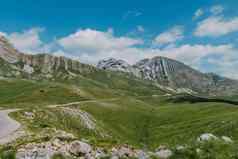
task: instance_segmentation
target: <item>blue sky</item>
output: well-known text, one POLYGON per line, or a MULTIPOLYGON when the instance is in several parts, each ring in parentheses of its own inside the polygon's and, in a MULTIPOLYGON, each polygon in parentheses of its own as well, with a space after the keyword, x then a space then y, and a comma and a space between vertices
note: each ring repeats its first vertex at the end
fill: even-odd
POLYGON ((238 0, 198 0, 194 1, 188 0, 147 0, 136 1, 132 0, 110 1, 53 0, 43 0, 39 1, 25 0, 10 0, 1 2, 0 11, 0 34, 4 35, 13 43, 15 47, 24 52, 35 54, 41 52, 47 52, 58 56, 62 55, 77 59, 83 62, 94 64, 99 60, 105 58, 112 57, 124 59, 130 63, 134 63, 138 60, 155 56, 165 56, 185 62, 187 64, 204 72, 214 72, 226 76, 234 78, 238 78, 238 73, 235 68, 238 67, 238 9, 238 0))

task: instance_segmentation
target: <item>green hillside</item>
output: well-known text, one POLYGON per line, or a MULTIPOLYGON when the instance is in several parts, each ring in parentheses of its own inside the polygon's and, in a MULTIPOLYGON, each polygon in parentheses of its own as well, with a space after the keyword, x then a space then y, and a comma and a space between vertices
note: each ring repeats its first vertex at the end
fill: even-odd
MULTIPOLYGON (((189 145, 195 141, 197 137, 204 133, 211 133, 217 136, 230 136, 236 145, 238 138, 238 106, 224 102, 216 102, 216 100, 209 100, 209 102, 196 100, 196 102, 182 98, 178 100, 174 100, 174 94, 162 90, 152 82, 148 81, 144 81, 125 73, 119 73, 95 69, 89 72, 87 71, 81 73, 76 76, 61 76, 60 73, 56 75, 58 78, 49 80, 45 78, 30 78, 22 79, 21 76, 10 78, 5 76, 0 79, 0 107, 5 108, 19 108, 20 110, 10 115, 21 123, 26 131, 32 135, 19 139, 12 144, 17 147, 18 146, 32 141, 37 142, 45 141, 54 136, 54 130, 64 130, 73 134, 78 138, 86 140, 93 145, 103 147, 109 147, 126 144, 132 145, 133 147, 154 150, 161 145, 166 145, 169 147, 175 147, 178 145, 189 145), (32 112, 35 116, 29 119, 24 112, 32 112), (86 118, 81 116, 86 114, 86 118), (86 125, 89 123, 93 125, 86 125)), ((223 98, 229 100, 236 100, 236 96, 223 98)), ((221 151, 223 157, 229 150, 221 151)), ((6 75, 6 67, 2 67, 5 71, 4 75, 6 75)), ((10 72, 14 72, 12 68, 10 72)))
POLYGON ((134 82, 122 78, 118 80, 118 76, 104 83, 101 81, 110 79, 99 79, 103 77, 88 76, 66 81, 62 83, 42 81, 40 82, 25 80, 13 80, 5 79, 0 81, 0 87, 1 91, 0 100, 1 107, 22 107, 21 111, 14 114, 15 118, 27 126, 30 131, 39 132, 47 128, 52 128, 63 129, 73 133, 81 138, 87 138, 93 143, 100 145, 108 145, 128 143, 137 147, 142 147, 155 148, 162 144, 170 146, 187 143, 195 139, 202 133, 212 133, 220 136, 224 135, 232 137, 235 141, 238 140, 238 124, 238 107, 230 104, 210 102, 205 104, 205 102, 192 104, 187 102, 174 103, 167 98, 161 91, 151 84, 135 80, 134 82), (82 124, 80 117, 68 115, 62 112, 65 108, 82 110, 87 112, 93 116, 96 120, 97 128, 94 130, 88 130, 82 124), (34 120, 30 121, 26 119, 22 114, 26 111, 32 111, 33 108, 36 113, 34 120), (47 107, 48 105, 61 104, 75 102, 81 102, 67 107, 47 107), (106 137, 101 135, 99 130, 108 135, 106 137))

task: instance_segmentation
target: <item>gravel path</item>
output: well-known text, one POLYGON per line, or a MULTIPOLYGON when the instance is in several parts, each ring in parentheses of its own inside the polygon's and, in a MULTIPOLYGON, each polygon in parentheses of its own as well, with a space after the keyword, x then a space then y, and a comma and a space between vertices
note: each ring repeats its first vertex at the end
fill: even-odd
POLYGON ((16 131, 21 127, 21 124, 16 121, 12 119, 8 116, 9 113, 17 111, 17 109, 12 109, 10 110, 0 110, 0 145, 3 144, 10 142, 18 137, 19 137, 20 134, 16 131))

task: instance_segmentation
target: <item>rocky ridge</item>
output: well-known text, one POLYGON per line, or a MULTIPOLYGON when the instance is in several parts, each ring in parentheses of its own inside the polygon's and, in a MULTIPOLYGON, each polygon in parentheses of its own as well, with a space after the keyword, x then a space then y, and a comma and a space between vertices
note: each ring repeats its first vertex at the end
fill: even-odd
POLYGON ((98 62, 97 67, 97 68, 105 70, 118 71, 129 73, 133 73, 133 74, 138 77, 142 76, 140 74, 140 70, 135 67, 130 65, 126 62, 123 60, 118 60, 114 58, 110 58, 108 59, 104 59, 98 62))
POLYGON ((149 59, 144 59, 138 62, 134 65, 130 65, 124 61, 119 63, 118 61, 123 61, 121 60, 105 60, 99 61, 98 68, 106 70, 119 71, 123 71, 134 75, 143 79, 154 81, 162 87, 170 89, 176 92, 197 93, 213 95, 232 95, 238 93, 238 81, 219 76, 215 74, 211 73, 202 73, 178 61, 174 60, 164 57, 159 56, 149 59), (124 67, 125 65, 124 69, 121 69, 121 64, 122 62, 124 67))
POLYGON ((45 159, 52 158, 55 156, 60 156, 62 159, 62 156, 70 158, 99 159, 109 158, 112 159, 118 159, 123 158, 127 159, 131 158, 140 159, 146 159, 155 158, 166 159, 184 154, 185 156, 188 151, 192 151, 189 154, 194 153, 194 156, 202 157, 206 153, 210 153, 206 151, 206 144, 214 144, 221 143, 224 147, 224 144, 228 146, 233 145, 233 140, 229 137, 225 136, 219 137, 209 133, 201 134, 194 143, 196 143, 196 147, 191 147, 188 145, 178 145, 172 148, 170 148, 164 145, 161 145, 153 151, 134 148, 128 145, 119 145, 109 148, 99 147, 91 145, 85 140, 79 140, 75 138, 72 134, 64 132, 65 131, 58 130, 57 135, 48 141, 39 143, 33 142, 22 145, 17 149, 16 154, 16 159, 23 159, 27 158, 32 159, 45 159))
POLYGON ((27 75, 28 77, 31 76, 42 76, 48 78, 53 78, 53 74, 58 74, 62 73, 68 76, 74 76, 77 74, 90 72, 95 70, 96 69, 92 66, 80 63, 79 61, 60 56, 60 57, 47 54, 41 54, 33 55, 27 54, 20 52, 11 45, 5 37, 1 36, 0 39, 0 55, 1 63, 3 63, 9 67, 7 68, 11 68, 11 71, 8 70, 7 72, 9 72, 6 76, 22 76, 27 75), (11 75, 8 74, 12 71, 11 75))
POLYGON ((20 77, 34 79, 48 79, 52 80, 73 78, 77 76, 95 72, 101 69, 106 70, 125 72, 133 75, 138 78, 155 82, 160 88, 177 93, 204 94, 214 96, 231 96, 238 93, 238 81, 219 76, 212 73, 202 73, 180 62, 164 57, 160 57, 160 56, 149 59, 145 59, 138 62, 134 65, 131 65, 124 61, 111 58, 99 61, 97 68, 91 65, 83 64, 78 61, 63 57, 54 56, 49 54, 41 54, 33 55, 22 53, 17 50, 9 43, 7 39, 2 36, 0 38, 0 76, 7 77, 20 77))

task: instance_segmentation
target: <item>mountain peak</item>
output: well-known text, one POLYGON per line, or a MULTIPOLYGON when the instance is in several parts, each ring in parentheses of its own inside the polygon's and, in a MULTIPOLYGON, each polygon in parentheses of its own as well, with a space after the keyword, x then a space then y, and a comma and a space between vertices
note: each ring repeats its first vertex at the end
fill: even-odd
POLYGON ((20 52, 16 49, 14 47, 4 36, 0 36, 0 57, 3 61, 8 63, 13 68, 14 68, 13 74, 17 75, 18 74, 22 74, 19 72, 23 72, 33 76, 32 74, 35 73, 34 75, 42 77, 53 78, 55 74, 59 74, 62 73, 66 76, 72 76, 76 73, 89 72, 95 69, 91 66, 84 64, 83 64, 78 61, 64 57, 59 57, 48 54, 38 54, 34 55, 26 54, 20 52))
POLYGON ((124 60, 109 59, 111 60, 103 60, 99 62, 98 67, 99 68, 107 70, 128 72, 140 78, 148 80, 153 81, 163 86, 169 87, 176 90, 181 89, 187 90, 191 90, 194 92, 203 93, 207 93, 213 95, 220 95, 224 93, 228 93, 232 94, 238 91, 235 87, 238 87, 238 82, 230 79, 221 77, 217 75, 203 73, 188 66, 181 62, 165 57, 157 56, 150 59, 144 59, 139 61, 134 65, 132 66, 126 63, 122 62, 124 60))
POLYGON ((4 36, 0 36, 0 57, 6 61, 10 63, 14 63, 18 62, 19 58, 19 53, 9 41, 4 36))
POLYGON ((97 65, 98 68, 103 69, 109 69, 115 71, 130 72, 130 69, 131 67, 126 61, 122 60, 118 60, 114 58, 109 58, 101 60, 100 60, 97 65))

